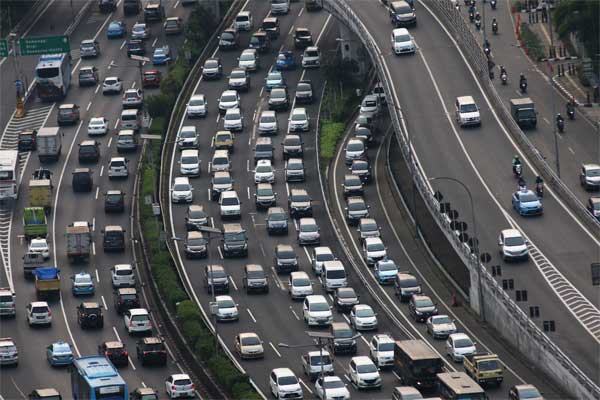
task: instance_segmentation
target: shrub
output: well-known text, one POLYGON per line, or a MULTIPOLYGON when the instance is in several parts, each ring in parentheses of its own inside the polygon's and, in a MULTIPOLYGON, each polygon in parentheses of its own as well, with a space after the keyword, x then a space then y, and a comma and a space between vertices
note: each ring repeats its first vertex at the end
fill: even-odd
MULTIPOLYGON (((146 99, 146 106, 149 114, 153 119, 159 117, 168 118, 176 98, 171 95, 167 94, 161 92, 160 94, 148 96, 146 99)), ((162 82, 161 85, 162 88, 162 82)))
POLYGON ((341 122, 335 122, 331 120, 323 120, 319 139, 320 152, 320 156, 324 163, 328 162, 334 157, 337 144, 343 135, 345 126, 345 124, 341 122))
POLYGON ((535 61, 538 61, 545 56, 545 51, 540 39, 535 32, 531 30, 527 23, 521 23, 521 35, 525 48, 528 49, 529 56, 535 61))

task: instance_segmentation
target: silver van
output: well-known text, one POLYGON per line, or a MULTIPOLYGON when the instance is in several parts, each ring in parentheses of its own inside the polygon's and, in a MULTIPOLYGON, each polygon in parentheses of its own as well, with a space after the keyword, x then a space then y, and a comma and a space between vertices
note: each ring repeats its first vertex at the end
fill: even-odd
POLYGON ((129 129, 137 131, 141 128, 142 120, 142 114, 140 110, 136 109, 126 109, 122 111, 120 118, 120 129, 129 129))
POLYGON ((229 171, 231 166, 230 162, 229 153, 227 150, 215 150, 214 154, 211 161, 211 172, 224 171, 229 171))

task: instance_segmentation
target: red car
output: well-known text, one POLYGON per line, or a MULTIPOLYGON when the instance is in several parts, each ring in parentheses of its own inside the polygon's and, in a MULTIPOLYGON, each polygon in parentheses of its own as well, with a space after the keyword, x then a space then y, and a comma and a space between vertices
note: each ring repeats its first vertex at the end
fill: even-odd
POLYGON ((143 72, 142 85, 143 88, 159 87, 160 86, 161 78, 161 72, 157 70, 151 70, 143 72))

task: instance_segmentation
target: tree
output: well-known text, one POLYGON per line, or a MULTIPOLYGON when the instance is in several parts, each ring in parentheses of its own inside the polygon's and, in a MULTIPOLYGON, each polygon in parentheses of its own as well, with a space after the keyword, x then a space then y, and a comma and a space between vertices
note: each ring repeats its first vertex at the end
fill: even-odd
POLYGON ((575 33, 584 46, 589 57, 596 57, 600 52, 600 0, 562 0, 557 6, 553 14, 554 22, 556 30, 559 36, 564 39, 571 33, 575 33))

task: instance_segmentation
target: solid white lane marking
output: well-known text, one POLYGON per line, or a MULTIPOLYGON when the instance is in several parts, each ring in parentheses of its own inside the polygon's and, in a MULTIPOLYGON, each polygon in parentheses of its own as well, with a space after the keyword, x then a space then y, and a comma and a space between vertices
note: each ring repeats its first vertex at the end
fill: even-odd
POLYGON ((104 296, 101 296, 102 303, 104 307, 105 310, 109 310, 108 309, 104 296))
POLYGON ((269 344, 274 351, 278 356, 278 357, 282 358, 282 355, 280 353, 273 344, 272 342, 269 342, 269 344))
POLYGON ((254 323, 256 323, 257 322, 253 314, 249 308, 247 308, 247 311, 254 323))

